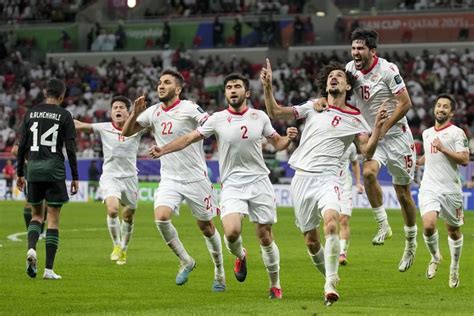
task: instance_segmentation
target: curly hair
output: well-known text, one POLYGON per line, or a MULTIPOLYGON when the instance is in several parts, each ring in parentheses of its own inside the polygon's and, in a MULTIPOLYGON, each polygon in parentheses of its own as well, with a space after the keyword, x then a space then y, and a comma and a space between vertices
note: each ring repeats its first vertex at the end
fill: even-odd
POLYGON ((356 28, 351 34, 351 43, 355 40, 363 40, 368 48, 371 49, 377 48, 378 40, 378 33, 374 30, 369 29, 365 28, 356 28))
POLYGON ((349 100, 351 98, 356 81, 356 79, 351 72, 345 70, 344 64, 334 61, 323 67, 317 79, 317 85, 321 92, 321 95, 327 98, 328 94, 326 90, 327 88, 327 82, 329 75, 332 71, 339 70, 343 71, 345 73, 347 82, 351 87, 351 89, 347 91, 346 96, 346 100, 349 100))

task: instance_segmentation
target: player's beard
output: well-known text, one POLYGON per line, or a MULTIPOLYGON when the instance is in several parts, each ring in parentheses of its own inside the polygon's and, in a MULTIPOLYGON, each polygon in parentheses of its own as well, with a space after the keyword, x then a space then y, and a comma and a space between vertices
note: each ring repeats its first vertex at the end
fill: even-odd
POLYGON ((160 102, 163 102, 164 103, 169 101, 174 98, 176 94, 175 93, 172 89, 171 91, 170 91, 162 97, 159 97, 160 102))
POLYGON ((369 66, 369 56, 361 56, 360 66, 358 67, 356 64, 356 69, 358 70, 367 69, 369 66))
POLYGON ((446 115, 444 116, 440 118, 439 119, 436 115, 435 118, 436 122, 441 125, 445 123, 450 119, 449 115, 446 115))
POLYGON ((339 88, 334 88, 336 89, 331 89, 327 92, 334 98, 336 98, 340 96, 341 94, 341 90, 340 92, 339 88))
POLYGON ((236 109, 240 108, 245 101, 245 96, 241 96, 234 101, 232 99, 228 98, 227 97, 227 102, 232 108, 236 109))

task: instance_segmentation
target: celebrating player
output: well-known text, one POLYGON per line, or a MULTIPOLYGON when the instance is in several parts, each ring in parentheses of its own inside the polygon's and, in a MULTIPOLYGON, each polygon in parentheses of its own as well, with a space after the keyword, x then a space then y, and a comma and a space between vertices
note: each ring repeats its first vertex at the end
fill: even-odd
MULTIPOLYGON (((155 192, 154 200, 155 220, 157 228, 165 242, 178 257, 181 264, 176 279, 176 285, 182 285, 187 282, 189 275, 195 267, 196 262, 188 253, 180 240, 176 229, 170 221, 173 214, 179 215, 179 206, 184 199, 190 207, 200 229, 204 235, 206 244, 215 266, 215 273, 212 287, 213 291, 221 292, 225 290, 225 278, 222 253, 221 238, 211 219, 217 214, 214 190, 208 178, 202 142, 199 142, 182 151, 168 156, 161 159, 161 181, 159 187, 155 192)), ((146 128, 152 128, 156 143, 161 146, 194 130, 206 121, 209 116, 197 104, 186 100, 180 100, 179 96, 183 88, 184 78, 179 72, 168 69, 162 72, 158 84, 158 90, 160 102, 146 109, 145 99, 143 96, 135 100, 132 113, 126 122, 122 132, 123 136, 130 136, 146 128)))
POLYGON ((456 109, 456 101, 451 95, 442 94, 437 97, 434 109, 435 121, 435 126, 425 130, 422 135, 423 139, 424 155, 417 163, 425 166, 419 193, 420 211, 423 221, 424 241, 431 255, 431 259, 426 272, 426 276, 429 280, 435 277, 441 258, 439 247, 439 238, 436 226, 438 217, 445 219, 448 233, 448 242, 451 258, 449 281, 449 287, 456 288, 459 284, 459 264, 463 243, 463 237, 460 228, 464 223, 463 218, 463 202, 462 185, 458 165, 466 166, 469 161, 468 141, 463 130, 452 124, 451 120, 456 109))
POLYGON ((255 223, 257 233, 260 243, 263 261, 268 273, 270 282, 270 289, 269 298, 274 299, 282 299, 282 294, 279 275, 279 267, 280 257, 279 250, 273 239, 272 226, 277 220, 274 190, 268 176, 269 171, 264 162, 261 145, 263 136, 278 150, 282 150, 288 147, 291 141, 297 134, 296 128, 289 128, 287 132, 288 136, 282 137, 274 130, 267 115, 262 111, 249 108, 247 104, 247 99, 250 95, 248 78, 238 73, 232 73, 224 79, 225 96, 228 108, 213 115, 199 128, 162 147, 154 147, 149 151, 152 157, 157 158, 181 150, 205 138, 215 134, 218 141, 219 162, 222 187, 220 208, 225 237, 225 243, 230 252, 237 257, 235 262, 234 271, 236 279, 242 283, 247 277, 247 252, 243 246, 241 234, 243 216, 248 215, 251 221, 255 223))
POLYGON ((369 139, 367 134, 370 129, 358 109, 346 104, 346 100, 350 97, 355 79, 349 72, 345 71, 342 64, 332 63, 323 68, 321 75, 318 81, 321 91, 325 91, 330 105, 327 112, 318 112, 313 109, 313 101, 309 101, 299 106, 289 107, 282 107, 277 104, 273 95, 272 80, 272 70, 268 58, 266 64, 261 73, 261 80, 264 87, 265 103, 268 113, 272 118, 287 119, 306 119, 304 128, 299 146, 288 161, 290 165, 296 172, 291 184, 291 191, 297 225, 303 234, 308 249, 308 253, 318 270, 325 276, 326 280, 324 287, 325 305, 331 305, 340 298, 336 288, 339 281, 338 272, 338 259, 340 252, 339 237, 337 233, 339 222, 341 188, 339 178, 341 170, 341 158, 348 147, 355 140, 361 150, 367 158, 371 158, 377 144, 381 131, 381 127, 386 118, 386 112, 382 106, 378 112, 373 133, 369 139), (323 251, 321 246, 319 234, 319 223, 322 218, 324 223, 325 246, 323 251))
MULTIPOLYGON (((414 177, 416 154, 414 150, 414 144, 413 137, 405 116, 411 107, 411 101, 402 78, 396 65, 376 55, 378 33, 372 30, 358 28, 351 33, 351 49, 353 60, 346 65, 346 70, 350 71, 356 78, 356 82, 353 88, 355 95, 355 100, 364 117, 372 128, 374 128, 376 114, 381 104, 385 104, 389 118, 382 128, 380 141, 373 158, 364 162, 363 167, 364 183, 368 198, 379 226, 376 234, 372 240, 373 245, 383 245, 386 239, 391 238, 392 232, 383 203, 382 189, 377 179, 381 166, 386 165, 391 175, 395 191, 400 204, 404 221, 405 241, 405 249, 398 268, 401 273, 407 271, 413 264, 417 246, 416 206, 411 193, 410 184, 414 177)), ((320 99, 315 104, 316 110, 321 110, 323 103, 328 103, 324 99, 320 99)))
POLYGON ((340 229, 339 233, 340 243, 340 249, 339 262, 342 266, 347 264, 347 254, 349 246, 350 230, 349 222, 352 215, 353 206, 352 199, 352 180, 351 171, 348 169, 351 164, 356 182, 357 193, 361 195, 364 191, 364 187, 361 183, 360 170, 360 166, 356 147, 353 142, 346 151, 341 159, 341 164, 342 168, 341 175, 341 180, 342 190, 340 198, 341 209, 340 214, 340 229))
POLYGON ((125 122, 129 116, 129 111, 132 104, 131 100, 123 96, 115 96, 111 102, 111 116, 112 122, 98 123, 89 124, 74 120, 76 129, 96 132, 100 134, 103 146, 104 157, 103 172, 101 176, 99 184, 103 194, 103 199, 107 208, 107 225, 114 246, 110 258, 118 264, 122 265, 126 263, 128 245, 133 233, 134 219, 134 215, 137 207, 138 185, 136 158, 141 137, 147 130, 143 130, 128 137, 121 136, 122 129, 125 122), (122 223, 120 223, 119 212, 120 205, 123 205, 122 214, 122 223))
POLYGON ((24 163, 26 158, 28 162, 27 176, 28 180, 27 201, 32 207, 32 218, 29 224, 28 233, 27 274, 34 279, 37 273, 37 260, 36 245, 40 236, 41 224, 44 218, 43 201, 46 200, 48 216, 48 228, 46 232, 46 264, 43 279, 62 279, 53 270, 54 261, 59 241, 59 232, 58 228, 61 206, 69 200, 65 182, 66 172, 64 164, 63 145, 65 144, 72 176, 71 189, 71 194, 76 194, 78 189, 78 174, 76 154, 76 133, 73 120, 69 112, 59 106, 63 102, 66 90, 65 84, 57 79, 52 79, 47 82, 45 93, 45 103, 35 106, 26 112, 18 151, 17 184, 18 189, 22 191, 25 185, 24 163))

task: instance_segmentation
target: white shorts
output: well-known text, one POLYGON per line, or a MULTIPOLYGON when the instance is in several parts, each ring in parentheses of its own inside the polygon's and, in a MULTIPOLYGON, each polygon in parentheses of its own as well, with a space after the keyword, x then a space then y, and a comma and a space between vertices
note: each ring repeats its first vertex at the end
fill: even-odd
POLYGON ((463 196, 461 192, 457 193, 444 194, 440 194, 435 192, 421 189, 418 194, 420 209, 420 213, 422 217, 427 213, 431 211, 435 211, 438 213, 439 217, 445 220, 447 224, 453 227, 459 227, 464 224, 463 205, 463 196))
POLYGON ((341 183, 342 191, 340 197, 340 213, 347 216, 351 216, 352 214, 353 205, 353 201, 352 197, 353 193, 352 177, 349 172, 341 179, 341 183))
POLYGON ((179 205, 185 200, 190 207, 193 215, 196 219, 203 221, 210 221, 217 213, 216 195, 211 183, 208 178, 191 182, 184 182, 167 179, 162 179, 154 195, 154 207, 155 209, 160 206, 166 206, 172 209, 174 214, 179 215, 179 205))
POLYGON ((392 183, 398 185, 407 185, 411 183, 414 177, 416 157, 416 153, 415 151, 413 137, 410 129, 407 127, 404 133, 392 136, 389 135, 384 137, 379 143, 374 154, 373 160, 376 160, 380 166, 386 165, 389 173, 392 175, 392 183))
POLYGON ((99 183, 102 194, 103 199, 104 203, 108 197, 117 197, 120 201, 122 205, 126 206, 130 209, 137 209, 138 189, 138 180, 137 176, 118 178, 106 176, 101 176, 99 183))
POLYGON ((296 224, 302 233, 318 228, 326 210, 331 209, 340 212, 340 183, 336 176, 321 175, 317 176, 313 175, 299 174, 295 174, 291 183, 291 192, 296 220, 296 224))
POLYGON ((273 224, 277 222, 276 204, 276 200, 273 186, 267 176, 261 180, 259 180, 249 185, 241 186, 227 185, 224 183, 222 188, 220 206, 221 218, 232 213, 238 213, 249 216, 250 221, 261 224, 273 224))

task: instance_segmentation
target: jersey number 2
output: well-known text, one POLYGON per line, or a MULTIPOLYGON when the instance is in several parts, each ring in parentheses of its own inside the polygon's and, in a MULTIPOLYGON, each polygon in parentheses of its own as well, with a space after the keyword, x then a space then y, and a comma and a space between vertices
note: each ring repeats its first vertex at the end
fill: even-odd
POLYGON ((249 129, 245 126, 241 126, 242 136, 241 135, 242 139, 248 139, 248 134, 247 136, 248 130, 249 129))
POLYGON ((34 132, 33 133, 33 145, 32 145, 30 150, 33 151, 39 151, 39 145, 46 146, 51 146, 51 151, 52 153, 56 153, 56 149, 58 133, 59 125, 55 124, 49 129, 40 136, 40 140, 38 145, 38 122, 34 122, 30 128, 30 131, 34 132), (51 136, 50 140, 46 139, 51 136))

